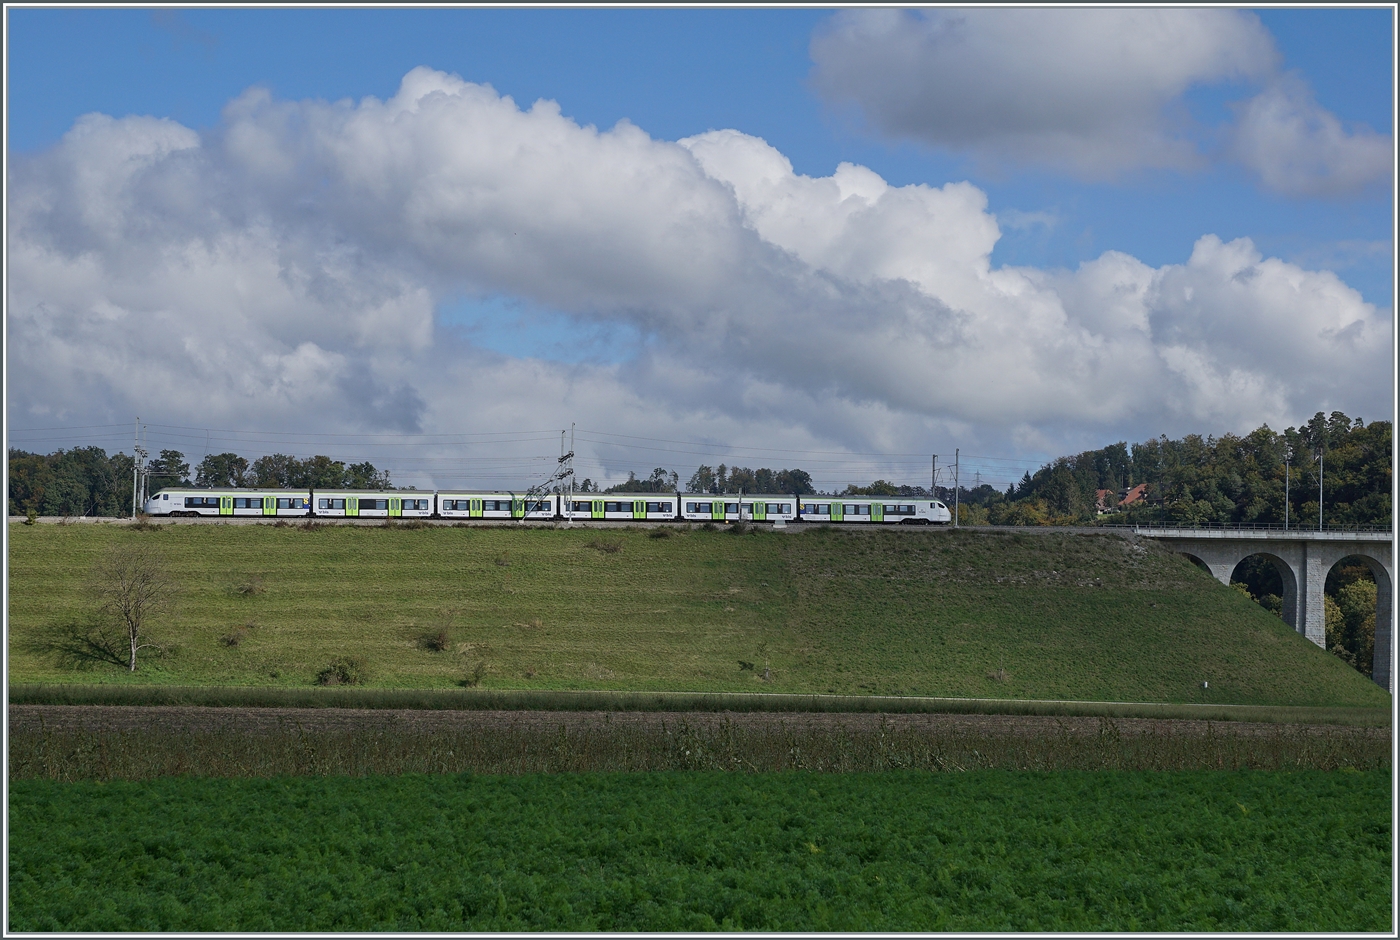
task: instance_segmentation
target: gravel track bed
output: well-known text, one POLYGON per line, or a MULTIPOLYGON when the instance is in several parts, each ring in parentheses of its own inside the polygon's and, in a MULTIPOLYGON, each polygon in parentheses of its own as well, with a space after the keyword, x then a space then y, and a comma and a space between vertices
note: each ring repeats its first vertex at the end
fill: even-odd
MULTIPOLYGON (((228 732, 264 734, 297 729, 313 732, 393 731, 419 733, 475 728, 582 729, 607 723, 615 727, 653 727, 686 723, 693 727, 723 725, 726 721, 741 727, 784 727, 795 730, 844 729, 851 732, 874 730, 884 721, 889 728, 929 733, 1036 738, 1062 735, 1098 735, 1105 719, 1096 717, 932 714, 697 712, 353 709, 329 708, 247 708, 180 706, 14 705, 9 706, 9 733, 40 731, 155 731, 193 733, 228 732)), ((1245 737, 1305 734, 1325 735, 1338 733, 1388 739, 1391 728, 1362 728, 1331 725, 1165 719, 1115 718, 1111 721, 1122 736, 1199 737, 1207 735, 1245 737)))

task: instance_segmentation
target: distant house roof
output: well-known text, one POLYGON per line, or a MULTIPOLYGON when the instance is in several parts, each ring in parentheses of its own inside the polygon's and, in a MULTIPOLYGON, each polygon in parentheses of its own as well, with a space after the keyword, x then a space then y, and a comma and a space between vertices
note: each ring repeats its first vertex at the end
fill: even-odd
POLYGON ((1124 493, 1119 502, 1120 506, 1127 505, 1146 498, 1146 493, 1148 484, 1144 483, 1133 487, 1124 493))
MULTIPOLYGON (((1147 484, 1140 484, 1120 493, 1116 506, 1120 508, 1138 501, 1145 499, 1147 484)), ((1106 489, 1096 490, 1095 499, 1097 513, 1104 513, 1112 511, 1108 501, 1113 491, 1106 489)))

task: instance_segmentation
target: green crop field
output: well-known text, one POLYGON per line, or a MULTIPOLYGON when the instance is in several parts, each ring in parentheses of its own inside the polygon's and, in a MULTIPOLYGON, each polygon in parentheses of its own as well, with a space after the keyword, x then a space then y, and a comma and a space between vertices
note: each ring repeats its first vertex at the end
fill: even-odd
POLYGON ((168 778, 140 783, 13 782, 10 789, 9 929, 17 931, 669 930, 756 929, 854 931, 1383 931, 1391 928, 1390 780, 1387 772, 978 772, 959 774, 900 772, 865 775, 679 773, 227 779, 168 778))
POLYGON ((446 689, 474 682, 484 689, 838 693, 1106 701, 1386 707, 1389 695, 1243 597, 1152 542, 1054 532, 812 531, 742 535, 705 530, 218 526, 10 525, 9 670, 11 683, 309 687, 335 659, 357 659, 353 677, 369 688, 446 689), (108 551, 129 542, 154 545, 165 555, 179 588, 177 608, 150 627, 161 650, 147 650, 135 675, 94 655, 83 639, 93 628, 92 571, 108 551))

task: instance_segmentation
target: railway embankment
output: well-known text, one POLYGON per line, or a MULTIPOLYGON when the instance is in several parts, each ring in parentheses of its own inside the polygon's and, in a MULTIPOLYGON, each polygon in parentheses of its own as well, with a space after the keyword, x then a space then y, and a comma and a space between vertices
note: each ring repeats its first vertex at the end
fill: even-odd
POLYGON ((765 693, 1103 702, 1383 708, 1390 696, 1242 596, 1152 541, 1098 531, 851 530, 832 527, 733 530, 666 526, 596 529, 547 527, 216 525, 182 524, 10 526, 10 680, 12 684, 321 689, 328 683, 367 689, 765 693), (155 550, 174 591, 174 604, 151 620, 135 673, 104 639, 92 592, 104 559, 136 544, 155 550))

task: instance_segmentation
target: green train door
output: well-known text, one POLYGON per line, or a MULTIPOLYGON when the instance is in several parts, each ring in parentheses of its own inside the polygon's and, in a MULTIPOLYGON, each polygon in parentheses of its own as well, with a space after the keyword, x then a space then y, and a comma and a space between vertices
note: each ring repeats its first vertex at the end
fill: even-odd
POLYGON ((522 519, 524 516, 524 499, 512 498, 511 503, 511 519, 522 519))
POLYGON ((402 517, 402 498, 391 497, 389 500, 388 513, 390 517, 402 517))
POLYGON ((875 503, 870 505, 871 522, 880 523, 884 522, 884 503, 875 503))
POLYGON ((484 517, 483 500, 479 498, 471 498, 469 508, 469 518, 479 519, 484 517))
POLYGON ((835 522, 842 522, 844 519, 844 504, 836 502, 832 502, 830 506, 830 521, 835 522))
POLYGON ((634 500, 632 503, 632 515, 634 519, 646 519, 646 502, 643 500, 634 500))
POLYGON ((219 499, 219 515, 233 515, 233 497, 229 496, 221 496, 219 499))
POLYGON ((753 521, 766 521, 766 503, 760 502, 755 502, 751 504, 751 517, 753 521))
POLYGON ((346 498, 346 508, 345 512, 347 517, 359 517, 359 512, 358 497, 351 496, 346 498))
POLYGON ((605 503, 601 500, 593 500, 591 503, 591 511, 590 518, 595 519, 601 519, 605 518, 605 503))
POLYGON ((262 514, 265 516, 276 516, 276 497, 265 496, 261 498, 262 506, 262 514))
POLYGON ((720 500, 711 503, 711 514, 713 520, 722 521, 725 517, 725 505, 722 498, 720 500))

